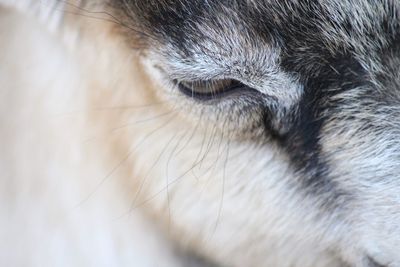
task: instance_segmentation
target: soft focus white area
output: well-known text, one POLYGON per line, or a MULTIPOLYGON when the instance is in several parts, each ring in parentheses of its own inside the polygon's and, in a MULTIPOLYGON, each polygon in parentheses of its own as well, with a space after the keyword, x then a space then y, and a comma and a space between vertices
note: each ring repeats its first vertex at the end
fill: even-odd
MULTIPOLYGON (((46 24, 41 24, 25 13, 21 13, 0 6, 0 201, 0 266, 132 266, 145 267, 180 266, 173 258, 173 252, 169 251, 165 243, 155 232, 150 223, 133 211, 129 212, 129 201, 125 201, 124 191, 112 178, 102 186, 97 187, 108 171, 103 168, 97 152, 86 150, 83 139, 85 116, 68 116, 72 111, 80 108, 85 99, 84 84, 80 82, 79 65, 68 53, 55 35, 51 34, 46 24)), ((20 10, 27 10, 27 2, 5 1, 9 4, 16 4, 20 10)), ((52 16, 36 1, 38 9, 42 10, 41 20, 52 16)), ((50 21, 55 23, 59 18, 50 21)))
POLYGON ((59 24, 62 17, 62 12, 63 8, 67 1, 61 0, 4 0, 0 0, 0 4, 4 6, 8 6, 17 9, 21 11, 26 15, 27 14, 34 15, 36 19, 37 19, 45 23, 47 28, 54 31, 59 24))

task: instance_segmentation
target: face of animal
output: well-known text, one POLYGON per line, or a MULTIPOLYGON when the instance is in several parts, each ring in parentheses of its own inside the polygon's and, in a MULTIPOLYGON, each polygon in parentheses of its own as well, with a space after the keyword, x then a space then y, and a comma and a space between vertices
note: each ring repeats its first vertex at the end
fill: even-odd
MULTIPOLYGON (((112 0, 107 5, 123 27, 119 35, 132 49, 140 51, 151 85, 146 87, 180 120, 173 128, 163 128, 166 140, 183 129, 187 130, 180 143, 175 145, 170 158, 160 162, 175 168, 179 182, 171 185, 169 199, 160 200, 157 207, 170 228, 181 234, 175 238, 203 255, 228 266, 376 266, 400 266, 400 118, 400 4, 393 0, 366 1, 362 0, 310 1, 246 0, 224 1, 181 0, 177 1, 150 0, 144 1, 112 0), (196 178, 188 177, 191 169, 204 168, 196 178)), ((142 153, 143 161, 154 161, 162 148, 152 147, 151 152, 142 153)), ((165 185, 165 167, 161 167, 154 174, 165 185)), ((168 119, 157 118, 160 124, 168 119)))

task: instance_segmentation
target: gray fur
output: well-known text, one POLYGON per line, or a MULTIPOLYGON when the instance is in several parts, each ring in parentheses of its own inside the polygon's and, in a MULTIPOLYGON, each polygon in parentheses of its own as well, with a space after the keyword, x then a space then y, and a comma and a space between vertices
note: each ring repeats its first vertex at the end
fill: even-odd
POLYGON ((297 174, 291 181, 303 197, 315 199, 323 221, 328 225, 341 221, 358 232, 365 230, 368 236, 364 253, 378 253, 379 261, 390 266, 400 266, 400 260, 397 256, 400 232, 400 203, 396 193, 399 189, 400 154, 398 142, 400 135, 399 115, 400 7, 397 1, 384 0, 378 1, 231 1, 121 1, 113 2, 127 24, 132 25, 152 37, 146 41, 155 60, 171 80, 201 80, 229 78, 238 80, 263 94, 255 96, 239 96, 197 105, 226 133, 260 144, 267 142, 274 144, 288 155, 297 174), (387 249, 379 252, 369 252, 368 243, 387 249))
MULTIPOLYGON (((309 0, 98 0, 66 5, 71 9, 88 17, 79 20, 65 12, 64 26, 79 29, 81 35, 74 35, 77 51, 91 59, 82 59, 88 74, 91 101, 108 100, 125 96, 143 105, 149 99, 160 104, 131 114, 120 112, 122 118, 141 118, 156 113, 149 123, 160 131, 143 127, 117 138, 110 151, 118 153, 132 147, 126 158, 128 169, 122 176, 124 188, 139 188, 138 199, 144 202, 145 214, 152 214, 165 235, 171 238, 171 245, 199 256, 209 262, 224 266, 269 267, 400 266, 400 3, 395 0, 309 0), (207 100, 183 94, 179 87, 182 82, 217 80, 232 79, 241 84, 240 89, 207 100), (106 22, 97 24, 89 19, 99 13, 106 22), (139 147, 146 139, 151 140, 146 147, 139 147), (167 198, 156 198, 166 190, 167 198), (147 198, 140 195, 142 186, 147 198)), ((206 265, 202 261, 183 256, 184 264, 206 265)), ((121 118, 104 116, 99 120, 106 126, 121 118)))

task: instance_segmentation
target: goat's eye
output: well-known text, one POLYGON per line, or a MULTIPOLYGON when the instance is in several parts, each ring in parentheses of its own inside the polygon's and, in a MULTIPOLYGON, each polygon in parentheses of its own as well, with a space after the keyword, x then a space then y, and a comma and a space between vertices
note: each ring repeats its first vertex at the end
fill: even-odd
POLYGON ((222 79, 218 80, 208 80, 186 81, 177 81, 180 90, 185 94, 189 96, 200 98, 215 98, 221 96, 226 93, 231 91, 245 86, 240 82, 235 80, 229 79, 222 79))

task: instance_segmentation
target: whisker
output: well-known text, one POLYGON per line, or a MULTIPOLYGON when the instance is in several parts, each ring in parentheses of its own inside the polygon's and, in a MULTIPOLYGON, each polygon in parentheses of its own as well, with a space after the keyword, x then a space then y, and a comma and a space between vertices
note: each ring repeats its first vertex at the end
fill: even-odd
MULTIPOLYGON (((204 147, 206 141, 208 129, 208 125, 207 123, 204 133, 203 138, 202 140, 200 149, 194 161, 194 164, 198 162, 199 162, 200 157, 204 148, 204 147)), ((192 175, 198 179, 198 178, 194 172, 192 172, 192 175)))
MULTIPOLYGON (((221 147, 224 140, 224 135, 222 134, 220 134, 219 142, 216 155, 216 160, 213 160, 213 163, 207 168, 205 170, 202 174, 204 176, 210 172, 210 177, 213 177, 213 175, 217 169, 218 161, 219 163, 220 151, 221 147)), ((201 162, 203 162, 204 161, 207 154, 206 154, 202 160, 201 162)), ((211 148, 208 150, 211 151, 211 148)), ((199 177, 196 178, 199 179, 199 177)), ((215 136, 214 139, 215 141, 215 136)), ((200 166, 198 167, 201 168, 200 166)), ((199 164, 201 165, 203 164, 199 164)))
POLYGON ((134 151, 134 149, 129 151, 117 165, 113 167, 109 173, 98 183, 91 193, 88 194, 86 198, 85 198, 74 207, 76 208, 82 205, 90 199, 99 189, 119 168, 127 161, 134 151))
MULTIPOLYGON (((213 144, 215 140, 215 137, 218 131, 217 127, 217 123, 214 123, 214 127, 209 140, 208 144, 207 144, 205 152, 202 157, 200 161, 203 162, 211 150, 213 144)), ((202 165, 202 162, 199 166, 200 169, 202 165)))
MULTIPOLYGON (((98 139, 108 137, 110 133, 111 134, 115 133, 124 129, 126 129, 132 127, 148 122, 167 116, 172 114, 173 115, 176 111, 177 110, 173 110, 151 118, 140 120, 137 121, 124 124, 117 127, 115 127, 104 133, 100 136, 90 137, 82 141, 83 143, 87 143, 98 139)), ((171 119, 175 117, 171 116, 171 119)))
POLYGON ((109 179, 129 158, 148 138, 154 134, 159 130, 169 124, 172 120, 171 118, 169 121, 168 121, 164 124, 158 127, 151 132, 147 135, 136 145, 133 148, 129 149, 129 151, 119 163, 113 167, 109 173, 103 178, 95 188, 86 198, 76 205, 76 207, 78 207, 89 200, 98 190, 105 181, 109 179))
POLYGON ((196 134, 200 124, 201 124, 202 117, 203 113, 202 112, 198 120, 197 119, 196 127, 195 125, 194 129, 188 139, 184 146, 175 154, 178 155, 187 147, 187 146, 193 138, 195 134, 196 134))
POLYGON ((129 111, 132 110, 151 108, 157 106, 158 106, 168 102, 166 101, 164 102, 159 102, 143 105, 136 105, 138 106, 133 105, 113 106, 104 106, 80 109, 68 111, 54 115, 54 118, 62 118, 76 115, 80 115, 85 114, 89 112, 110 112, 114 111, 117 112, 127 110, 129 111))
POLYGON ((226 151, 226 155, 223 169, 222 180, 222 187, 221 198, 220 200, 218 214, 215 226, 213 232, 212 236, 214 236, 217 230, 219 222, 220 222, 221 218, 224 200, 225 190, 226 170, 229 158, 229 156, 230 142, 228 138, 227 148, 226 151))
MULTIPOLYGON (((147 203, 155 198, 160 194, 164 192, 167 188, 167 186, 165 186, 156 193, 150 196, 150 197, 139 203, 130 210, 131 211, 135 210, 141 206, 145 205, 147 203)), ((186 175, 192 171, 192 169, 196 167, 199 163, 198 161, 196 164, 192 165, 189 169, 179 176, 171 181, 168 185, 169 187, 174 184, 178 182, 183 179, 186 175)))
POLYGON ((185 131, 181 138, 179 138, 177 143, 172 150, 166 164, 166 183, 167 191, 166 189, 167 194, 168 210, 168 229, 170 228, 171 214, 170 200, 169 187, 169 165, 173 155, 179 146, 184 137, 186 136, 189 131, 188 129, 187 131, 185 131))
POLYGON ((172 110, 165 113, 158 115, 157 116, 145 119, 143 119, 127 123, 120 126, 116 127, 111 130, 111 132, 114 132, 130 126, 135 126, 133 125, 141 124, 155 120, 169 115, 176 112, 176 110, 172 110))
POLYGON ((73 8, 80 12, 76 12, 71 11, 67 10, 61 10, 57 8, 54 10, 58 10, 63 12, 69 14, 80 16, 92 19, 105 21, 108 22, 121 26, 128 29, 137 34, 141 35, 142 37, 146 37, 150 39, 154 39, 154 38, 146 33, 135 28, 125 23, 118 18, 114 15, 110 13, 103 10, 99 11, 94 11, 86 9, 78 5, 73 4, 68 1, 64 1, 60 0, 60 1, 73 8), (96 15, 97 14, 104 15, 109 18, 99 17, 98 17, 91 15, 82 14, 81 12, 96 15))
POLYGON ((136 193, 131 205, 133 207, 139 197, 144 187, 144 185, 147 179, 151 172, 158 163, 168 147, 172 141, 177 135, 177 133, 173 135, 164 147, 160 153, 155 161, 147 172, 142 179, 137 192, 136 193))

